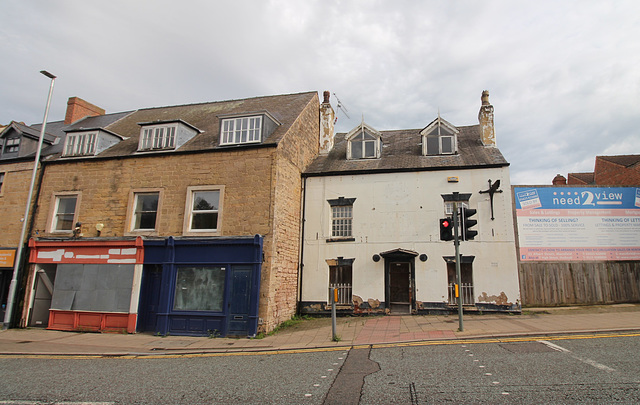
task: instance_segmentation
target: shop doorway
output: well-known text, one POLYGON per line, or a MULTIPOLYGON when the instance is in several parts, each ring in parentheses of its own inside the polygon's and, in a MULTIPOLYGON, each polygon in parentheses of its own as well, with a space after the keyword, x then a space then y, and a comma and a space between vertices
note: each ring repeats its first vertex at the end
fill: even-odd
POLYGON ((385 258, 385 292, 386 304, 390 314, 410 314, 414 308, 415 304, 415 259, 417 253, 401 249, 397 249, 392 251, 381 253, 381 256, 385 258))

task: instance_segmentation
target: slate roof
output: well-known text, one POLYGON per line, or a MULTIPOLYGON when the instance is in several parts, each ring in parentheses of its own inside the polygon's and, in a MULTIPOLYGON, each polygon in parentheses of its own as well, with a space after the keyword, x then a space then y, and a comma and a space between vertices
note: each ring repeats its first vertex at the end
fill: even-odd
POLYGON ((480 125, 457 127, 460 132, 457 137, 458 143, 458 153, 453 155, 422 156, 422 138, 420 134, 421 129, 379 131, 382 135, 382 150, 380 159, 366 159, 350 160, 346 158, 347 143, 345 139, 345 133, 336 134, 333 148, 328 155, 322 155, 316 158, 303 174, 308 177, 327 175, 360 174, 379 172, 410 171, 420 171, 473 168, 509 166, 509 164, 497 147, 485 147, 481 141, 480 125))
MULTIPOLYGON (((281 123, 260 145, 277 145, 304 109, 314 97, 317 97, 317 91, 293 94, 259 97, 244 99, 173 106, 140 109, 103 128, 126 138, 122 141, 99 154, 98 157, 115 157, 133 155, 143 155, 137 153, 141 127, 139 123, 148 123, 174 121, 181 120, 201 131, 176 151, 194 151, 231 149, 240 147, 245 149, 248 145, 232 146, 219 146, 220 116, 232 114, 249 115, 253 113, 262 113, 266 111, 281 123)), ((158 152, 144 152, 144 155, 158 153, 174 153, 174 151, 162 151, 158 152)))

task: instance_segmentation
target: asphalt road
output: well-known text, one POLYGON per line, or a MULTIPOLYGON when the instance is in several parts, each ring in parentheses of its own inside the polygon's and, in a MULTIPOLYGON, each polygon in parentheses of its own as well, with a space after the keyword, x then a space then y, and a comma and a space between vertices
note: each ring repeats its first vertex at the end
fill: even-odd
POLYGON ((477 343, 452 342, 437 345, 374 347, 335 351, 322 351, 276 354, 140 359, 96 358, 92 359, 0 357, 0 404, 63 403, 93 402, 133 404, 328 404, 333 403, 388 404, 477 403, 622 403, 635 404, 640 402, 640 336, 532 341, 477 343))

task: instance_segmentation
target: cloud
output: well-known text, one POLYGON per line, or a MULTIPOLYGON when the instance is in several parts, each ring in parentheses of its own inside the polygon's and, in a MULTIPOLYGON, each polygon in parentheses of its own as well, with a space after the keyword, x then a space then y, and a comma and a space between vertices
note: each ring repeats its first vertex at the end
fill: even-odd
POLYGON ((0 50, 6 62, 0 68, 0 124, 15 119, 32 123, 41 121, 49 81, 36 72, 45 68, 58 76, 50 117, 62 119, 68 96, 80 96, 112 112, 148 107, 314 90, 334 92, 348 110, 349 118, 338 110, 338 131, 348 131, 363 119, 379 130, 424 127, 439 113, 455 125, 475 125, 482 90, 489 89, 494 107, 498 146, 511 163, 512 184, 548 184, 556 173, 593 170, 595 155, 639 152, 640 59, 640 3, 633 1, 600 2, 595 0, 518 2, 478 1, 292 1, 284 0, 221 2, 198 1, 112 1, 99 3, 70 0, 56 2, 5 0, 0 18, 0 50))

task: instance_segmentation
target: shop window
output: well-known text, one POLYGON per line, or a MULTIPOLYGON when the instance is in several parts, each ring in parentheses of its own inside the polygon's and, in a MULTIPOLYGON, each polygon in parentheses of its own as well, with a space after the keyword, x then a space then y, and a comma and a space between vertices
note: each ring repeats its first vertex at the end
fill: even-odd
POLYGON ((173 310, 192 311, 205 311, 222 312, 224 295, 225 267, 179 267, 177 273, 173 310))

